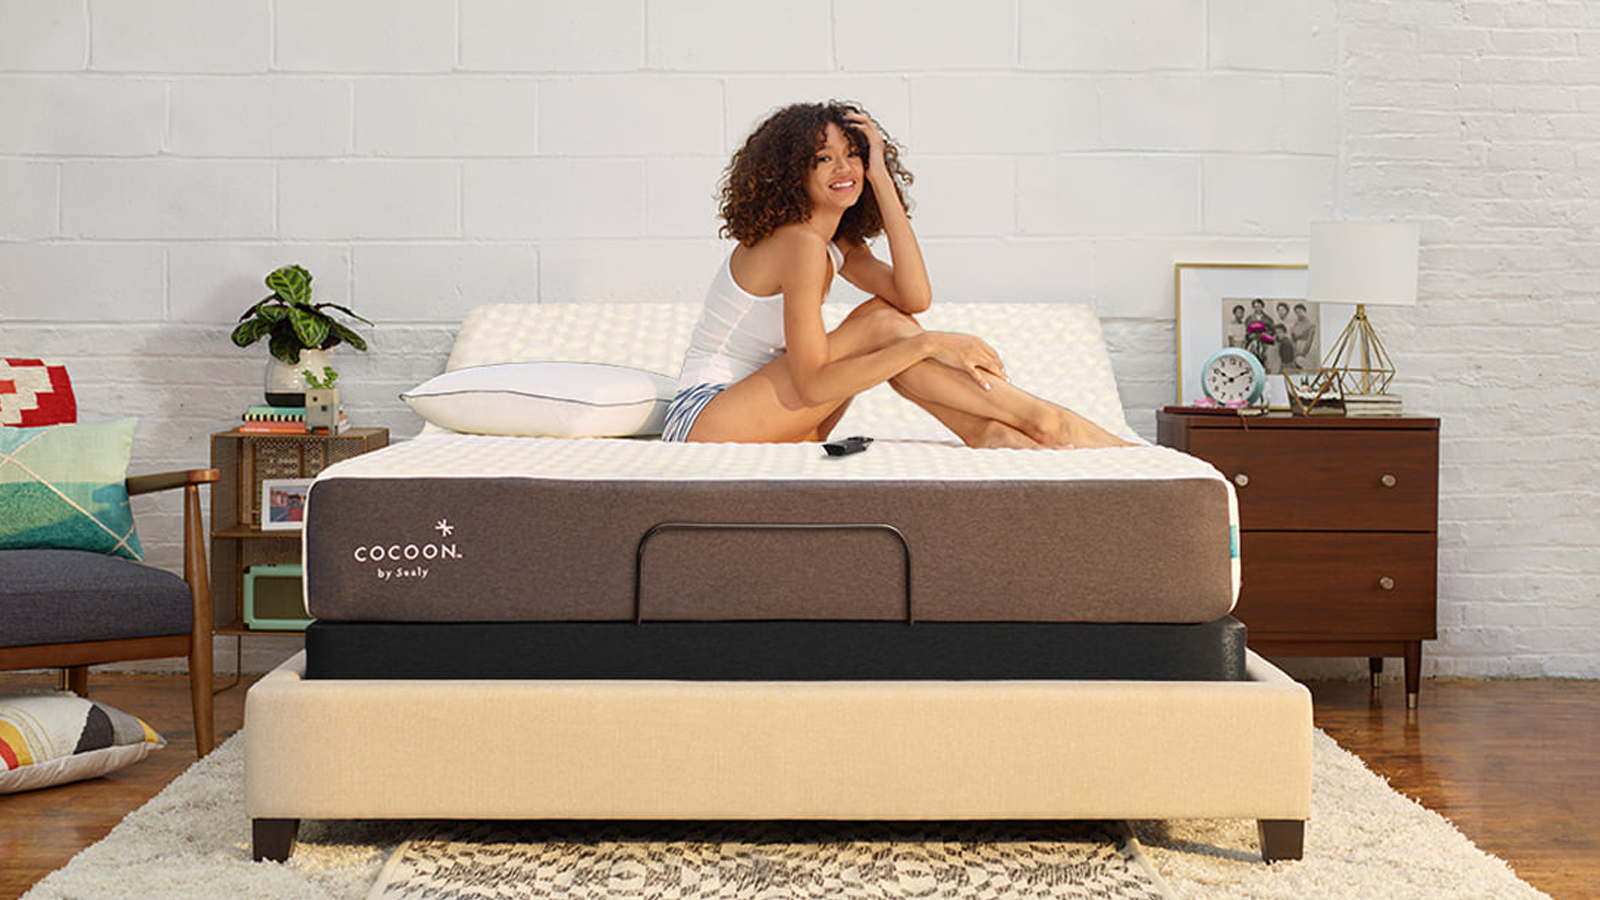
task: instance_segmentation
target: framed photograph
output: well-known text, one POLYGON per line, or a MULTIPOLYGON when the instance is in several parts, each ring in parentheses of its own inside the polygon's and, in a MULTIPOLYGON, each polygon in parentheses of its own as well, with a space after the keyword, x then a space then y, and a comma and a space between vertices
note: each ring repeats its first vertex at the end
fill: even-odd
POLYGON ((313 479, 264 479, 261 483, 261 513, 260 526, 262 530, 300 530, 303 524, 306 499, 313 479))
POLYGON ((1282 373, 1318 369, 1323 355, 1353 313, 1352 305, 1307 302, 1307 266, 1278 264, 1177 263, 1176 267, 1178 404, 1188 406, 1204 396, 1200 378, 1201 367, 1212 354, 1225 347, 1238 347, 1254 354, 1267 372, 1266 400, 1273 409, 1289 409, 1289 399, 1282 373))

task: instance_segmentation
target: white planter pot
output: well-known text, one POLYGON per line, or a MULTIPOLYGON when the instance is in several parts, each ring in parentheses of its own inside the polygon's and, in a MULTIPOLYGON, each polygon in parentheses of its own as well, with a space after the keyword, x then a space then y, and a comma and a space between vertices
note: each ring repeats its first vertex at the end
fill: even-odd
POLYGON ((329 365, 327 351, 305 349, 300 352, 299 361, 296 365, 290 366, 269 355, 265 375, 265 397, 268 404, 280 406, 304 406, 304 393, 310 388, 301 372, 308 369, 320 377, 325 366, 329 365))

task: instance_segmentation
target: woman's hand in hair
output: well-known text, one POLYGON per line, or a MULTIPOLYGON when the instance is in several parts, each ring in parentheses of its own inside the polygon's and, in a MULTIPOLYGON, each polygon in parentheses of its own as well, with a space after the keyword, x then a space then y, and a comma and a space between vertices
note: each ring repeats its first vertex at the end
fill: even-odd
POLYGON ((888 175, 883 149, 884 140, 872 117, 862 112, 846 113, 846 119, 866 138, 869 149, 867 164, 867 175, 888 175))

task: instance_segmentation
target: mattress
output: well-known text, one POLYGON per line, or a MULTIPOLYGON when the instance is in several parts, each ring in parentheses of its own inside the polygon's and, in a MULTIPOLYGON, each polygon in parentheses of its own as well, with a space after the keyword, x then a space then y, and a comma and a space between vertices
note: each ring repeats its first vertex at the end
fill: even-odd
POLYGON ((1058 452, 983 450, 933 443, 881 441, 862 454, 830 458, 815 444, 676 444, 649 440, 516 438, 431 434, 335 464, 319 474, 309 493, 303 546, 308 611, 319 620, 372 622, 645 621, 1210 622, 1230 612, 1237 593, 1236 505, 1231 486, 1208 463, 1153 445, 1058 452))
POLYGON ((509 623, 380 623, 312 622, 305 633, 307 679, 664 679, 697 681, 948 680, 1114 680, 1239 681, 1245 677, 1246 627, 1231 616, 1207 623, 1187 625, 1074 623, 961 623, 827 622, 509 623))

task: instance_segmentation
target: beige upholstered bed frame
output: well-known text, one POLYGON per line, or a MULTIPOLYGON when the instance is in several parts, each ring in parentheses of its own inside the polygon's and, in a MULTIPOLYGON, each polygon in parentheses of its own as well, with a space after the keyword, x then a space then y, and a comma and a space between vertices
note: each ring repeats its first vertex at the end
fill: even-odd
MULTIPOLYGON (((305 680, 303 655, 292 658, 250 689, 246 707, 246 789, 257 858, 286 859, 302 819, 427 818, 494 819, 953 819, 1248 818, 1260 821, 1264 859, 1299 858, 1310 804, 1312 706, 1308 691, 1252 652, 1245 682, 1078 681, 798 682, 305 680)), ((673 371, 695 311, 681 306, 488 307, 465 322, 449 367, 520 358, 589 359, 673 371), (646 357, 582 338, 597 325, 641 334, 646 357)), ((969 304, 927 319, 930 327, 976 331, 996 345, 1017 383, 1032 387, 1060 372, 1061 391, 1039 390, 1127 435, 1094 313, 1076 305, 969 304)), ((886 434, 870 399, 849 414, 874 426, 838 432, 886 434)))

